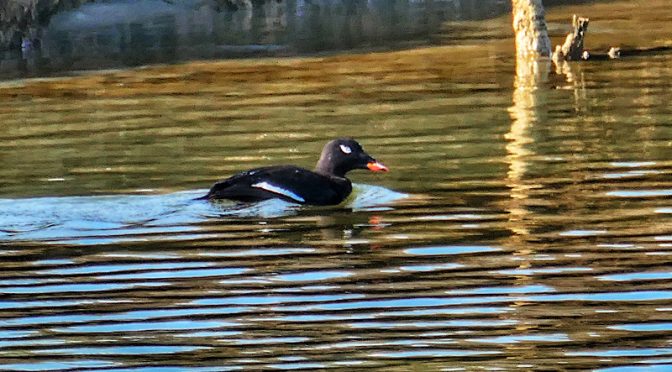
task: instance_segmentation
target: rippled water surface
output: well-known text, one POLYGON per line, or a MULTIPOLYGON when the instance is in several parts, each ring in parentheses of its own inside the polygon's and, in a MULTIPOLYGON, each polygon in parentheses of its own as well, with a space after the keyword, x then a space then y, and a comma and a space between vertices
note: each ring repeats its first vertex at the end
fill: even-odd
MULTIPOLYGON (((514 65, 508 18, 469 25, 474 35, 456 45, 392 52, 311 58, 200 62, 89 74, 71 78, 3 82, 0 91, 0 361, 2 370, 122 370, 345 369, 428 370, 601 369, 611 371, 672 368, 672 180, 672 54, 660 54, 614 61, 573 64, 555 72, 536 90, 514 89, 514 65), (390 174, 351 173, 357 192, 340 207, 302 207, 275 201, 252 205, 195 201, 215 180, 247 168, 286 162, 312 168, 325 141, 343 134, 356 137, 369 152, 391 168, 390 174)), ((646 33, 669 28, 672 21, 666 2, 651 2, 653 10, 641 14, 651 26, 628 34, 624 43, 669 42, 646 33)), ((549 15, 552 31, 574 11, 608 12, 612 17, 633 12, 628 1, 565 9, 549 15)), ((593 18, 590 49, 608 47, 620 23, 593 18)))

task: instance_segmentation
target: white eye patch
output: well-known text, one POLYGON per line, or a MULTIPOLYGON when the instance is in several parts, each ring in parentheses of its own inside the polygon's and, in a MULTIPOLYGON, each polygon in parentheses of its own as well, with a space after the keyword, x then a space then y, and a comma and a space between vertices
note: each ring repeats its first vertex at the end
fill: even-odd
POLYGON ((346 154, 350 154, 352 151, 352 149, 348 146, 340 144, 339 146, 342 152, 346 154))

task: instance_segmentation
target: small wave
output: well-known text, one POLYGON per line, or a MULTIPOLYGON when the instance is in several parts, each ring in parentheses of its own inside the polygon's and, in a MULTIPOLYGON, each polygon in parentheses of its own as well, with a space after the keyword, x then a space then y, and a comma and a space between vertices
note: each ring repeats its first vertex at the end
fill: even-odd
MULTIPOLYGON (((296 215, 299 211, 316 207, 303 206, 277 199, 242 204, 229 201, 198 201, 193 199, 203 194, 205 190, 191 190, 182 192, 154 195, 122 195, 32 198, 20 199, 0 199, 0 241, 29 241, 83 244, 104 244, 129 241, 158 239, 167 240, 186 240, 204 237, 199 224, 217 218, 276 218, 296 215)), ((382 187, 367 185, 354 185, 352 196, 337 208, 347 208, 358 211, 391 209, 390 204, 407 196, 382 187)))

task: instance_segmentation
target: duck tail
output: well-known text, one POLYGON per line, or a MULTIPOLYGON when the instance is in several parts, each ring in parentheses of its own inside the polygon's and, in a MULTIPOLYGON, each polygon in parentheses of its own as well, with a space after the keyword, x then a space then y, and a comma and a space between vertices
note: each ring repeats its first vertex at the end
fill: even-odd
POLYGON ((209 200, 211 196, 211 194, 209 191, 207 194, 193 199, 195 201, 205 200, 209 200))

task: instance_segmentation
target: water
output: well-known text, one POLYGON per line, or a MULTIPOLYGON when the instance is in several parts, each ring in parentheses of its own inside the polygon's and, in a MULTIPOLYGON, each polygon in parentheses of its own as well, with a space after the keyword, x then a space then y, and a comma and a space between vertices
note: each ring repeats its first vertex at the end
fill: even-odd
POLYGON ((444 20, 482 19, 509 12, 509 2, 498 0, 368 1, 364 0, 326 1, 291 0, 260 2, 234 10, 223 1, 182 0, 177 2, 158 0, 118 0, 88 3, 81 0, 74 0, 82 6, 58 12, 52 16, 38 6, 39 25, 34 25, 24 37, 21 49, 0 53, 0 78, 40 76, 65 73, 75 70, 85 70, 202 59, 302 55, 308 53, 321 53, 354 48, 395 48, 426 44, 432 41, 444 20))
MULTIPOLYGON (((72 78, 6 81, 0 89, 0 261, 0 361, 3 370, 186 370, 371 368, 407 370, 490 369, 669 370, 671 362, 672 300, 670 258, 672 253, 671 108, 672 54, 574 65, 534 91, 515 90, 508 17, 477 24, 468 32, 500 33, 502 37, 456 45, 391 52, 310 58, 199 62, 88 74, 72 78), (216 179, 253 167, 285 162, 312 167, 324 142, 339 135, 354 135, 370 153, 390 167, 389 174, 351 173, 357 193, 341 207, 313 208, 274 202, 251 205, 195 201, 216 179)), ((651 43, 651 30, 670 30, 670 14, 664 0, 639 13, 652 26, 627 34, 623 44, 651 43)), ((628 1, 561 10, 549 16, 552 29, 574 12, 615 15, 631 12, 628 1)), ((592 22, 590 49, 609 45, 620 22, 592 22)))
MULTIPOLYGON (((154 63, 172 63, 191 60, 317 54, 356 49, 365 51, 395 49, 459 40, 462 31, 444 27, 447 21, 480 20, 510 13, 510 1, 499 0, 310 0, 253 1, 254 5, 235 8, 227 6, 228 0, 214 1, 190 0, 175 1, 153 0, 112 0, 92 2, 85 0, 71 0, 70 4, 63 4, 60 11, 53 14, 47 10, 51 5, 37 6, 33 24, 24 33, 20 48, 0 52, 0 79, 63 75, 73 71, 138 66, 154 63)), ((545 0, 544 5, 549 6, 565 3, 590 2, 595 0, 545 0)), ((22 12, 10 11, 4 18, 22 17, 22 12)))
MULTIPOLYGON (((193 239, 200 229, 196 225, 214 218, 273 218, 291 216, 311 209, 280 200, 272 200, 251 204, 238 204, 227 201, 210 202, 195 199, 206 194, 208 189, 159 195, 133 195, 78 197, 50 197, 19 199, 0 199, 0 218, 3 222, 0 238, 9 241, 37 241, 53 243, 90 244, 116 243, 120 241, 145 240, 147 235, 156 235, 155 239, 193 239)), ((333 210, 344 209, 351 211, 385 210, 388 203, 408 198, 406 194, 395 192, 379 186, 354 184, 351 196, 339 206, 332 207, 333 210)), ((327 208, 316 209, 320 213, 327 208)))

